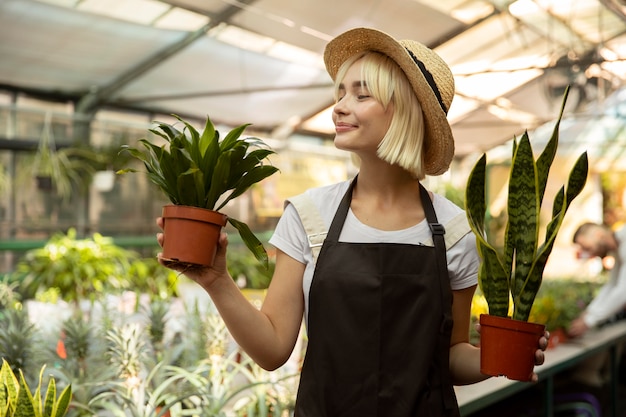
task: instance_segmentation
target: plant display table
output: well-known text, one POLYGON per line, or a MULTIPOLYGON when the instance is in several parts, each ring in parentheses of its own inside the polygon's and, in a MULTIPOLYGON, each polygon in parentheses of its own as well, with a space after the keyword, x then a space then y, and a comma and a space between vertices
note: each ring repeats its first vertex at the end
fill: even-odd
MULTIPOLYGON (((536 368, 540 383, 543 382, 545 387, 544 416, 554 416, 554 377, 559 373, 572 368, 588 357, 604 351, 610 351, 612 375, 610 389, 612 415, 617 415, 618 401, 625 401, 617 396, 618 379, 617 368, 617 356, 616 349, 619 344, 626 341, 626 320, 622 320, 595 330, 588 331, 583 337, 562 343, 545 351, 545 364, 536 368)), ((476 412, 524 390, 535 386, 535 384, 510 380, 502 377, 488 379, 476 384, 455 387, 458 402, 462 416, 469 416, 476 412)))

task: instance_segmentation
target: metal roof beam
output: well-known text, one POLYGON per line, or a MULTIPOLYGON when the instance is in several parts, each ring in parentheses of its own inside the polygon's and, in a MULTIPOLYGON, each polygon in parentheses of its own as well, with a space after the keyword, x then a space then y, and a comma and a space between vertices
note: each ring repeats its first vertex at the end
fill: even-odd
MULTIPOLYGON (((108 85, 90 92, 79 100, 76 106, 75 111, 82 114, 93 115, 100 105, 105 103, 117 92, 122 88, 151 69, 174 55, 205 35, 210 30, 220 24, 228 21, 236 14, 242 10, 240 6, 229 5, 221 12, 211 17, 210 22, 204 26, 193 32, 190 32, 178 42, 167 46, 163 49, 120 75, 108 85)), ((251 4, 258 0, 243 0, 238 3, 247 4, 251 4)))

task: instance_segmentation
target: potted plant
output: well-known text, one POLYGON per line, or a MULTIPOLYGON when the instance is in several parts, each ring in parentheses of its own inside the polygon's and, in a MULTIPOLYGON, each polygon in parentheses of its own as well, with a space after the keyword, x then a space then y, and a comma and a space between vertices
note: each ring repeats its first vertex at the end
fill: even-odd
POLYGON ((95 170, 93 177, 93 185, 97 191, 106 192, 113 190, 115 180, 116 172, 128 166, 131 160, 134 159, 130 153, 126 152, 120 152, 120 148, 128 142, 125 134, 121 134, 112 137, 109 143, 95 148, 98 160, 94 166, 95 170))
POLYGON ((492 376, 504 375, 511 379, 529 380, 534 366, 534 354, 545 327, 541 324, 528 322, 530 311, 542 281, 544 269, 566 212, 572 201, 582 190, 586 181, 588 169, 587 152, 581 154, 570 171, 567 187, 562 186, 555 196, 550 220, 546 225, 540 222, 541 208, 549 172, 555 156, 558 144, 558 131, 568 93, 566 89, 559 116, 550 139, 542 153, 535 160, 527 131, 519 141, 513 140, 511 167, 508 186, 507 216, 503 248, 499 248, 486 234, 485 219, 487 208, 485 188, 486 180, 486 155, 482 156, 471 171, 466 188, 466 211, 470 227, 476 236, 478 250, 481 260, 478 275, 479 285, 489 307, 489 314, 480 315, 481 333, 481 372, 492 376), (512 327, 512 334, 502 336, 493 334, 498 327, 512 327), (515 366, 510 370, 492 360, 505 359, 515 366), (514 336, 524 336, 528 345, 520 341, 514 341, 514 336), (515 354, 526 355, 524 360, 515 354), (539 245, 541 234, 545 240, 539 245), (512 314, 510 315, 510 302, 512 302, 512 314))
POLYGON ((95 172, 94 166, 99 161, 96 153, 86 145, 77 143, 70 146, 58 146, 55 141, 51 125, 51 116, 47 113, 42 133, 35 153, 29 166, 29 173, 36 178, 38 188, 44 191, 55 191, 60 198, 70 198, 75 186, 83 193, 95 172))
MULTIPOLYGON (((228 222, 237 229, 243 241, 256 258, 267 267, 269 258, 262 244, 245 223, 219 212, 228 202, 241 195, 253 185, 278 172, 277 168, 264 162, 274 151, 266 147, 264 142, 257 138, 240 138, 248 123, 231 130, 221 141, 220 136, 208 116, 201 134, 191 125, 180 117, 175 116, 184 126, 182 132, 170 124, 158 122, 158 127, 150 131, 166 140, 169 146, 159 146, 146 139, 141 139, 142 150, 126 146, 121 147, 143 162, 150 180, 159 187, 172 203, 163 207, 164 230, 163 259, 187 264, 191 267, 195 265, 209 266, 213 263, 220 231, 228 222)), ((122 173, 136 170, 126 168, 122 173)))

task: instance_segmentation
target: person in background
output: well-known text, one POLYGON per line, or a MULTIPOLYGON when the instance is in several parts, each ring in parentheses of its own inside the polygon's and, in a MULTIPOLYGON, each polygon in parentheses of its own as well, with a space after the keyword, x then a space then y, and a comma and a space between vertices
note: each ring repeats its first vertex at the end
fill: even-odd
MULTIPOLYGON (((578 317, 571 322, 568 331, 568 335, 574 338, 583 336, 590 330, 623 316, 626 308, 626 267, 624 263, 626 259, 626 226, 614 231, 606 225, 587 222, 578 227, 573 236, 573 242, 576 247, 578 258, 583 259, 598 257, 602 259, 605 266, 611 258, 612 263, 608 280, 599 290, 592 300, 578 317)), ((592 356, 580 363, 571 373, 571 378, 587 386, 602 387, 608 383, 611 373, 609 352, 605 351, 592 356)), ((623 351, 623 343, 617 347, 617 358, 623 351)))
POLYGON ((573 235, 573 242, 576 246, 579 258, 589 258, 598 257, 604 260, 610 256, 613 262, 608 281, 602 286, 597 294, 581 314, 569 325, 568 334, 572 337, 579 337, 586 333, 589 329, 594 328, 610 320, 623 313, 626 306, 626 267, 624 263, 626 259, 626 227, 621 228, 615 232, 605 225, 588 222, 580 225, 573 235))
MULTIPOLYGON (((335 128, 335 147, 355 154, 360 171, 353 179, 305 191, 305 205, 296 207, 295 198, 288 201, 270 242, 277 250, 275 271, 261 310, 257 310, 245 299, 226 270, 227 237, 223 232, 215 263, 211 268, 183 272, 207 291, 236 341, 262 368, 273 370, 285 363, 292 351, 304 316, 308 339, 295 408, 296 417, 375 416, 395 417, 460 415, 452 385, 473 383, 489 378, 480 372, 480 349, 469 343, 470 307, 477 284, 478 257, 475 237, 470 230, 463 211, 445 198, 427 191, 420 182, 428 175, 440 175, 447 171, 454 155, 454 142, 447 116, 454 94, 454 80, 449 67, 435 52, 415 40, 397 40, 379 30, 357 27, 338 36, 327 45, 324 54, 325 65, 333 81, 336 102, 332 115, 335 128), (319 246, 312 241, 316 234, 307 233, 309 223, 301 213, 320 219, 325 237, 319 246)), ((547 337, 542 337, 537 348, 536 364, 543 363, 547 337)), ((178 265, 163 263, 175 269, 178 265)))

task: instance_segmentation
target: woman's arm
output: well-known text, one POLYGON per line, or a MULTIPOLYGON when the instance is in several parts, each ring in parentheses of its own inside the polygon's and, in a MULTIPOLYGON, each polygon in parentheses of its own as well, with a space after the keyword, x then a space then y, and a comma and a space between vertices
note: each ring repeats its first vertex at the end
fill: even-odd
POLYGON ((489 377, 480 372, 480 350, 469 343, 470 318, 471 304, 476 287, 475 285, 465 289, 452 291, 453 295, 452 313, 454 322, 451 339, 450 356, 450 369, 452 377, 452 381, 454 385, 465 385, 481 381, 489 377))
MULTIPOLYGON (((452 379, 454 385, 464 385, 479 382, 489 377, 480 372, 480 349, 474 346, 469 343, 469 333, 471 305, 476 286, 473 286, 465 289, 453 291, 453 302, 452 311, 454 323, 451 340, 450 357, 450 368, 452 379)), ((540 365, 544 363, 544 355, 543 351, 547 348, 549 333, 545 332, 544 336, 540 338, 535 357, 535 365, 540 365)), ((535 383, 539 376, 534 372, 530 380, 535 383)))
MULTIPOLYGON (((162 264, 170 268, 181 272, 204 288, 210 296, 234 339, 255 362, 265 369, 270 370, 278 368, 287 361, 296 343, 303 317, 304 304, 302 288, 302 281, 305 265, 293 259, 281 251, 277 251, 275 271, 262 308, 259 310, 246 299, 227 271, 226 264, 227 235, 222 232, 214 265, 209 268, 196 268, 184 271, 180 266, 160 260, 162 264)), ((164 237, 160 233, 158 239, 161 244, 164 237)))

